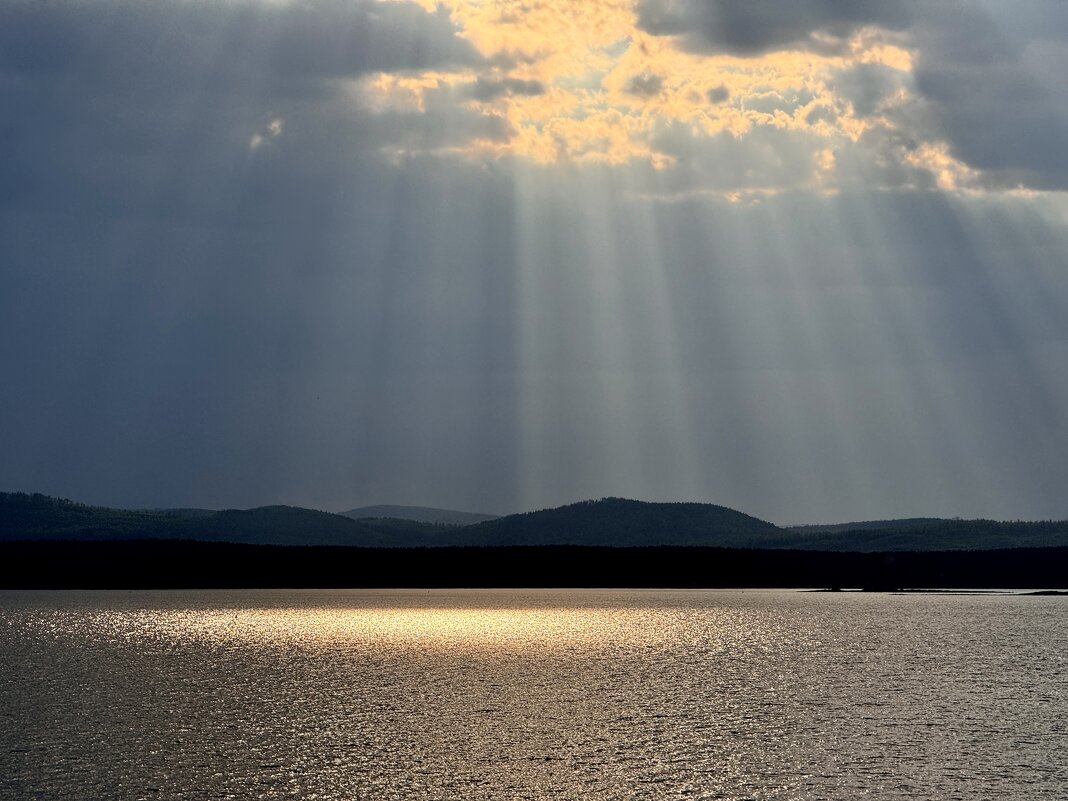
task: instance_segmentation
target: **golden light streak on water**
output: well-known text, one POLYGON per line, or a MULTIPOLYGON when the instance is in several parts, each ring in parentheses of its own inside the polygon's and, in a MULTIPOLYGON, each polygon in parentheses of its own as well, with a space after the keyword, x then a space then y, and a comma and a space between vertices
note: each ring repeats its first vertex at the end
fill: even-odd
POLYGON ((1059 798, 1068 775, 1057 749, 1068 712, 1062 676, 1068 633, 1061 598, 804 594, 795 592, 429 591, 300 591, 85 593, 5 593, 0 608, 0 710, 0 798, 284 798, 502 801, 506 799, 830 799, 1059 798))

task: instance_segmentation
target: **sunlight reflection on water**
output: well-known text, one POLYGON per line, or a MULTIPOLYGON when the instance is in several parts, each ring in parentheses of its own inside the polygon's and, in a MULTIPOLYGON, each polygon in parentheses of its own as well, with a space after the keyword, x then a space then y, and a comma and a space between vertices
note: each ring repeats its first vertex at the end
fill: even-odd
POLYGON ((1068 769, 1057 756, 1068 726, 1065 662, 1068 633, 1062 598, 815 595, 792 592, 340 592, 274 591, 221 593, 11 593, 0 595, 0 700, 7 721, 0 737, 0 797, 101 798, 369 798, 428 799, 595 798, 1057 798, 1068 781, 1068 769))

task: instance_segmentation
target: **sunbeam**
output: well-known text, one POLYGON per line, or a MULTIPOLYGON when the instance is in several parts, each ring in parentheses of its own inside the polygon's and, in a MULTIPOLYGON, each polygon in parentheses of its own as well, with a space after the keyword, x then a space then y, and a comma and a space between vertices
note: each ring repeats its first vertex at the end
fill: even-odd
POLYGON ((1050 77, 1068 65, 1064 15, 1047 4, 958 3, 955 11, 907 2, 766 9, 730 1, 621 0, 272 2, 36 4, 0 0, 0 94, 8 113, 2 130, 0 351, 13 372, 0 406, 8 427, 0 481, 94 501, 133 505, 246 505, 283 501, 336 509, 385 501, 510 511, 605 495, 728 503, 782 522, 919 514, 1033 517, 1066 515, 1057 445, 1065 436, 1065 313, 1068 300, 1064 90, 1050 77))

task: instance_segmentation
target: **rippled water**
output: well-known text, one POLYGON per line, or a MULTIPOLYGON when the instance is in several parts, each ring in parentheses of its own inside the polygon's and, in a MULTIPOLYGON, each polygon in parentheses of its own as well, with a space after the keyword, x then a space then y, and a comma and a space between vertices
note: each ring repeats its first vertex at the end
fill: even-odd
POLYGON ((603 799, 1065 799, 1068 794, 1068 598, 1002 596, 822 594, 790 592, 417 591, 265 592, 0 593, 0 798, 603 799))

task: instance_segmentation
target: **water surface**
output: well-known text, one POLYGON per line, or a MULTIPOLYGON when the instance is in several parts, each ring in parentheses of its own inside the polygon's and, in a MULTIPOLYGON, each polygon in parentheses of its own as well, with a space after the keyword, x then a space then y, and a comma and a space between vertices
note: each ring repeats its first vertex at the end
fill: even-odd
POLYGON ((414 591, 38 592, 0 593, 0 798, 602 799, 1064 799, 1068 793, 1068 599, 1008 596, 816 594, 787 591, 414 591))

